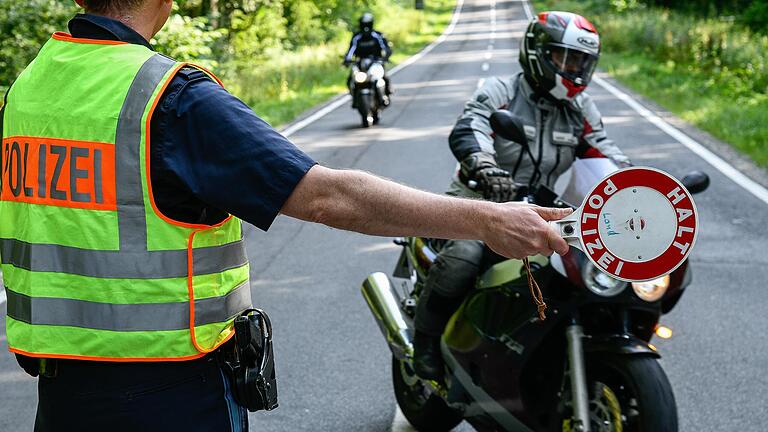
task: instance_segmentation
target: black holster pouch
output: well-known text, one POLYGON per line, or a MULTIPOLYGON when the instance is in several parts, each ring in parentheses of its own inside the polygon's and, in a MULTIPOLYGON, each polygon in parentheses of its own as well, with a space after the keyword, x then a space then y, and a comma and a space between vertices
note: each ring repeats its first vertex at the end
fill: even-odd
POLYGON ((272 327, 268 316, 262 309, 248 309, 234 320, 235 337, 234 352, 224 358, 224 368, 230 376, 236 401, 252 412, 263 410, 270 411, 278 407, 277 386, 275 374, 274 353, 272 343, 272 327))

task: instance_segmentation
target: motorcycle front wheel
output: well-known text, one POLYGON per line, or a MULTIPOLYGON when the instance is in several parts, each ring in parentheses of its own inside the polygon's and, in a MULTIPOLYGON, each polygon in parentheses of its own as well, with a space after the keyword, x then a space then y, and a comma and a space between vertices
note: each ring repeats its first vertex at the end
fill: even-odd
MULTIPOLYGON (((589 407, 592 432, 678 432, 677 410, 673 392, 666 375, 655 357, 647 356, 620 356, 604 354, 592 354, 587 357, 587 370, 590 402, 589 407)), ((562 420, 562 428, 557 428, 564 432, 573 431, 570 420, 562 420)))
POLYGON ((405 363, 393 357, 392 366, 393 386, 398 405, 403 414, 409 422, 413 426, 419 431, 426 432, 447 432, 456 427, 463 419, 462 414, 451 408, 438 396, 427 391, 424 383, 416 376, 414 371, 405 363))
POLYGON ((361 122, 363 127, 366 128, 371 127, 374 123, 374 114, 372 97, 370 93, 360 93, 357 105, 358 111, 361 116, 361 122))

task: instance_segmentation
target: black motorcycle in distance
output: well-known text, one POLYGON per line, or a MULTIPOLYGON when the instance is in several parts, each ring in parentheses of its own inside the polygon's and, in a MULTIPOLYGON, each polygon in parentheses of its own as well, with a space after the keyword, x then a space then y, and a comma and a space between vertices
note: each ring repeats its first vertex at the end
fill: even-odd
POLYGON ((389 95, 386 94, 386 88, 384 60, 371 57, 364 57, 352 62, 350 78, 350 92, 353 99, 353 108, 357 110, 360 114, 362 122, 362 126, 366 128, 379 123, 381 111, 389 104, 389 95))
MULTIPOLYGON (((362 292, 392 352, 392 373, 396 401, 408 421, 420 431, 449 431, 465 419, 480 431, 674 432, 678 430, 677 409, 672 388, 658 361, 660 354, 650 342, 654 334, 667 339, 672 331, 659 323, 660 317, 673 309, 692 279, 687 260, 669 275, 648 282, 631 283, 615 280, 595 267, 580 250, 573 248, 564 256, 530 256, 531 273, 539 283, 549 307, 545 321, 540 319, 528 285, 528 273, 521 260, 491 259, 474 289, 451 319, 442 335, 442 351, 446 366, 445 383, 426 381, 416 375, 412 364, 415 305, 443 241, 416 237, 395 240, 403 249, 393 274, 397 283, 381 272, 371 274, 362 284, 362 292)), ((570 182, 560 198, 547 187, 520 188, 518 199, 544 206, 559 207, 581 202, 592 186, 618 167, 606 159, 587 159, 574 162, 570 182)), ((519 123, 506 111, 493 114, 491 124, 497 135, 518 142, 526 142, 519 123)), ((696 171, 681 180, 692 194, 707 189, 710 178, 696 171)))

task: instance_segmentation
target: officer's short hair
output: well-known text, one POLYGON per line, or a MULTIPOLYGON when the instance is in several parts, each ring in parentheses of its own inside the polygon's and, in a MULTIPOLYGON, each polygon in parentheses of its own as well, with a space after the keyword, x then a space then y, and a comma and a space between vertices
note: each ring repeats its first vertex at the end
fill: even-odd
POLYGON ((85 10, 90 13, 102 14, 126 12, 135 9, 142 4, 146 0, 83 0, 83 5, 85 10))

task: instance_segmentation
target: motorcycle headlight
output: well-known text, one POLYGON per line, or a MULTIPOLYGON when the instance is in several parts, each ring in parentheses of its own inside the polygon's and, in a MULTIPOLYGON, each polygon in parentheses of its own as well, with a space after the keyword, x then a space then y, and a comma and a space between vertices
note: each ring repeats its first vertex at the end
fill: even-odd
POLYGON ((354 78, 357 83, 363 83, 367 81, 368 79, 368 74, 365 72, 359 71, 354 74, 354 78))
POLYGON ((370 67, 369 71, 371 75, 374 80, 379 80, 383 78, 385 73, 384 67, 379 63, 375 63, 370 67))
POLYGON ((592 292, 600 296, 609 297, 619 294, 626 288, 627 283, 614 278, 601 271, 591 263, 587 263, 584 267, 582 273, 582 277, 586 287, 592 292))
POLYGON ((649 302, 654 302, 660 299, 666 292, 670 283, 670 277, 668 275, 648 281, 642 282, 633 282, 632 285, 634 291, 637 296, 643 300, 649 302))

